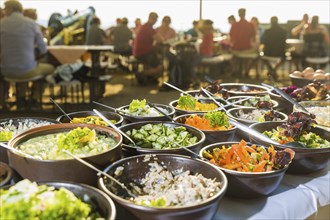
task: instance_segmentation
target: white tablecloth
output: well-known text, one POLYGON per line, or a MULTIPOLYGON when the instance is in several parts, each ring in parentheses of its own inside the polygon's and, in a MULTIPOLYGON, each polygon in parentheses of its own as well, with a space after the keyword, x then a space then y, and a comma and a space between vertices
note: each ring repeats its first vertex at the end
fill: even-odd
POLYGON ((214 220, 223 219, 299 219, 305 219, 317 212, 318 207, 322 207, 330 204, 330 164, 328 164, 328 169, 316 173, 305 175, 299 175, 285 174, 285 175, 279 187, 270 196, 254 199, 239 199, 227 197, 224 197, 214 218, 214 220))

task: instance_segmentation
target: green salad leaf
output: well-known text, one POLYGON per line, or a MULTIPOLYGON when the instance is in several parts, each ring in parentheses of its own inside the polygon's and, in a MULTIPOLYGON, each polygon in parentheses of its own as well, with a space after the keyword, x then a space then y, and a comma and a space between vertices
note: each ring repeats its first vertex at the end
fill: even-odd
POLYGON ((216 111, 214 112, 210 112, 206 113, 204 117, 209 120, 212 127, 221 126, 225 126, 226 128, 230 127, 229 119, 225 112, 220 111, 216 111))
POLYGON ((137 99, 133 99, 129 106, 129 111, 130 113, 134 113, 138 111, 140 111, 140 109, 143 109, 146 105, 146 101, 145 99, 141 100, 141 101, 137 99))
POLYGON ((12 137, 13 136, 13 132, 9 131, 0 131, 0 141, 4 141, 5 142, 9 141, 12 137))
POLYGON ((87 144, 91 141, 94 141, 96 137, 96 133, 95 130, 92 130, 87 127, 83 128, 79 127, 72 130, 66 134, 61 134, 59 135, 57 145, 58 143, 58 149, 61 150, 65 149, 71 152, 78 148, 81 148, 87 144))
POLYGON ((70 191, 65 188, 61 188, 57 190, 53 187, 45 185, 39 185, 26 179, 19 182, 8 189, 1 189, 0 203, 1 205, 1 212, 0 219, 35 219, 46 220, 69 219, 87 219, 94 214, 91 206, 78 198, 70 191))
POLYGON ((186 106, 190 108, 190 109, 194 109, 196 105, 197 100, 193 97, 189 95, 184 95, 180 97, 178 101, 178 105, 182 107, 186 106))

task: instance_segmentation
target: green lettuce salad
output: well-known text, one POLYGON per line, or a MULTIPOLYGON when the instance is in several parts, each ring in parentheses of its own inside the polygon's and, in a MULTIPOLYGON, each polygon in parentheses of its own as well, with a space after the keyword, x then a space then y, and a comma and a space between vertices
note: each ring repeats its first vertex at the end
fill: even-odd
POLYGON ((0 219, 6 220, 13 219, 53 220, 66 219, 77 219, 81 220, 100 219, 99 213, 94 212, 91 205, 84 202, 78 198, 70 191, 65 188, 61 188, 57 190, 53 187, 45 185, 37 185, 37 183, 24 179, 8 189, 1 189, 0 202, 1 206, 0 213, 0 219))

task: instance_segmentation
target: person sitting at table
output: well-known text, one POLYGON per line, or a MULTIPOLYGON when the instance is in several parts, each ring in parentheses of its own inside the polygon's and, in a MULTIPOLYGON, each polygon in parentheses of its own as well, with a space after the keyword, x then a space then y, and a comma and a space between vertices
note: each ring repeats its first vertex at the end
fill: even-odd
MULTIPOLYGON (((329 50, 330 40, 328 31, 325 26, 319 24, 319 17, 317 16, 313 16, 311 22, 305 30, 303 35, 304 43, 302 53, 303 59, 303 68, 307 67, 305 62, 304 61, 305 57, 327 57, 329 54, 329 50)), ((324 67, 325 65, 321 66, 324 67)))
POLYGON ((90 28, 88 30, 86 37, 85 45, 104 45, 107 40, 107 38, 106 34, 104 30, 100 28, 101 22, 99 18, 95 16, 92 19, 90 28))
POLYGON ((128 25, 128 19, 125 17, 121 19, 122 22, 117 26, 113 28, 113 29, 110 36, 114 46, 114 52, 122 55, 129 56, 132 54, 131 40, 133 39, 133 35, 132 31, 128 28, 127 23, 128 25))
POLYGON ((194 20, 192 24, 193 24, 193 27, 187 31, 185 32, 185 36, 189 38, 190 36, 193 39, 197 39, 198 37, 198 21, 196 20, 194 20))
POLYGON ((263 31, 263 30, 260 26, 260 25, 259 21, 257 17, 252 17, 250 21, 251 22, 255 29, 256 35, 252 42, 252 47, 257 51, 259 51, 260 42, 262 41, 263 31))
POLYGON ((300 23, 291 30, 291 34, 293 37, 297 37, 297 38, 301 39, 303 38, 303 34, 305 30, 308 26, 309 22, 309 18, 308 14, 304 14, 302 19, 300 23))
MULTIPOLYGON (((37 59, 41 57, 47 53, 47 46, 43 40, 43 36, 40 29, 36 23, 32 20, 23 16, 23 6, 18 0, 9 0, 4 3, 5 7, 5 18, 1 19, 0 24, 0 37, 1 59, 1 71, 4 77, 13 80, 24 80, 29 81, 34 78, 44 77, 54 72, 54 68, 51 64, 43 63, 38 63, 37 59), (39 50, 39 54, 37 58, 35 52, 35 47, 39 50)), ((17 92, 16 96, 18 108, 27 107, 27 100, 25 100, 25 95, 27 91, 27 86, 25 83, 17 92)), ((39 91, 43 92, 43 88, 40 88, 40 83, 33 83, 32 87, 31 102, 33 104, 37 104, 37 100, 40 100, 41 95, 39 91)))
POLYGON ((278 19, 276 16, 272 16, 270 20, 271 26, 270 28, 265 30, 262 40, 264 57, 265 56, 273 57, 277 57, 282 58, 275 64, 274 68, 267 60, 264 60, 269 70, 269 74, 271 74, 275 79, 276 77, 276 71, 278 67, 282 64, 285 59, 287 31, 281 27, 278 23, 278 19))
POLYGON ((163 66, 158 57, 154 42, 158 42, 159 43, 163 41, 162 37, 156 31, 153 26, 157 21, 158 17, 157 13, 151 12, 146 23, 141 26, 134 41, 133 50, 133 54, 135 58, 144 64, 144 71, 141 73, 136 73, 137 81, 142 85, 146 83, 158 83, 157 78, 162 75, 163 71, 163 66))
POLYGON ((188 74, 186 74, 185 78, 186 77, 191 80, 185 80, 187 85, 188 82, 189 83, 193 83, 192 87, 199 87, 199 83, 195 81, 197 77, 196 75, 195 68, 203 59, 211 58, 214 54, 213 47, 214 49, 213 38, 213 34, 214 30, 213 25, 213 21, 208 19, 205 20, 203 20, 199 21, 198 27, 199 35, 201 38, 201 42, 196 44, 197 53, 196 53, 194 57, 189 60, 185 63, 183 72, 188 74))
POLYGON ((161 27, 160 25, 157 29, 156 27, 156 32, 161 36, 163 41, 165 41, 172 40, 176 38, 176 31, 172 28, 170 26, 171 22, 171 18, 168 16, 164 16, 162 20, 161 27))

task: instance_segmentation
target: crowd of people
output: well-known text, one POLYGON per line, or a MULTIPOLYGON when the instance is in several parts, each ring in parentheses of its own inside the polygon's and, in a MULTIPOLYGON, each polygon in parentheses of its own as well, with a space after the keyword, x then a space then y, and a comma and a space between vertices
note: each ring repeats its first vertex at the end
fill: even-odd
MULTIPOLYGON (((158 84, 158 78, 164 73, 164 59, 168 60, 169 81, 183 88, 187 88, 191 82, 191 79, 195 77, 194 67, 200 63, 202 59, 217 55, 214 49, 214 32, 213 21, 208 19, 192 21, 192 27, 179 37, 178 33, 171 26, 171 16, 164 16, 159 27, 154 27, 158 20, 158 15, 155 11, 148 14, 147 22, 143 23, 139 17, 134 22, 136 26, 129 28, 129 20, 125 17, 116 19, 116 25, 105 30, 101 29, 101 20, 95 15, 87 32, 85 40, 85 45, 99 45, 110 44, 114 45, 114 53, 126 56, 133 56, 140 62, 144 64, 144 71, 135 74, 140 84, 153 83, 158 84), (194 45, 195 52, 185 60, 177 54, 172 53, 169 48, 177 39, 196 43, 194 45), (180 72, 185 74, 180 82, 173 82, 179 65, 185 69, 180 72)), ((227 18, 231 26, 230 31, 224 41, 229 48, 225 49, 234 55, 256 53, 262 51, 265 56, 285 58, 286 46, 286 38, 290 35, 304 40, 304 48, 299 56, 304 57, 308 56, 319 57, 328 56, 330 42, 329 37, 329 30, 318 22, 318 16, 313 16, 311 20, 306 13, 301 22, 289 32, 280 26, 276 16, 270 17, 270 27, 262 30, 257 17, 252 17, 249 22, 246 18, 246 10, 242 7, 238 12, 238 20, 233 14, 227 18)), ((17 0, 8 0, 4 2, 5 9, 1 9, 1 28, 0 32, 1 40, 1 75, 7 79, 24 78, 29 79, 36 75, 46 76, 54 71, 54 65, 38 62, 38 58, 47 53, 47 48, 42 36, 47 35, 47 30, 36 23, 38 13, 33 9, 24 9, 21 3, 17 0)), ((34 99, 38 100, 37 90, 32 90, 34 99)), ((270 69, 275 72, 280 63, 270 69)), ((242 71, 234 68, 233 71, 242 71)), ((25 104, 22 95, 22 104, 25 104)), ((23 89, 21 94, 25 94, 23 89)))

